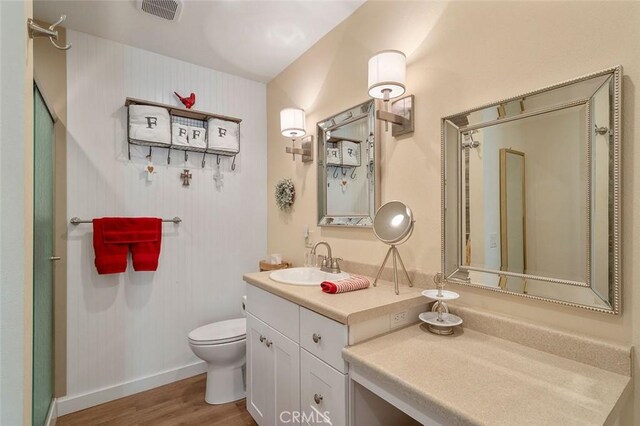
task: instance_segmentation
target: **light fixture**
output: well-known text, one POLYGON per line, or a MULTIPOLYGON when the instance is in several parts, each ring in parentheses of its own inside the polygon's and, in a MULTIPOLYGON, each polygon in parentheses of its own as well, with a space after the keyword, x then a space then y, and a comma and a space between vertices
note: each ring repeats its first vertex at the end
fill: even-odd
POLYGON ((305 126, 305 114, 304 110, 296 108, 284 108, 280 113, 281 134, 284 136, 292 139, 292 147, 287 147, 286 152, 293 155, 293 161, 295 161, 295 155, 298 154, 302 156, 302 160, 304 163, 313 161, 313 136, 311 135, 305 137, 306 133, 305 126), (295 148, 295 140, 298 138, 302 138, 301 148, 295 148))
POLYGON ((391 112, 388 107, 389 100, 402 96, 405 92, 406 68, 406 57, 403 52, 395 50, 384 50, 371 57, 368 63, 368 91, 371 98, 384 100, 384 109, 376 111, 376 117, 385 122, 385 127, 388 131, 388 122, 393 123, 392 135, 397 136, 409 133, 414 131, 413 108, 414 95, 407 95, 391 103, 391 112))

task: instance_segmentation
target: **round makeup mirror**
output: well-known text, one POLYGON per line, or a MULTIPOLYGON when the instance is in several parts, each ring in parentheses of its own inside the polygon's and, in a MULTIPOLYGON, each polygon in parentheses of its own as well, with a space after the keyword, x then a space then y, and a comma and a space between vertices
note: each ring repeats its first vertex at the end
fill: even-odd
POLYGON ((391 201, 380 207, 376 213, 374 220, 373 229, 376 236, 380 241, 389 244, 400 244, 409 238, 413 230, 414 221, 411 209, 406 205, 399 201, 391 201))
POLYGON ((399 294, 397 270, 397 262, 399 262, 403 270, 410 287, 413 286, 396 246, 408 240, 413 231, 415 221, 411 209, 405 204, 399 201, 391 201, 381 206, 376 213, 373 226, 374 233, 379 240, 390 245, 390 247, 374 281, 373 285, 376 286, 378 280, 390 256, 392 256, 393 264, 393 275, 395 286, 395 294, 399 294))

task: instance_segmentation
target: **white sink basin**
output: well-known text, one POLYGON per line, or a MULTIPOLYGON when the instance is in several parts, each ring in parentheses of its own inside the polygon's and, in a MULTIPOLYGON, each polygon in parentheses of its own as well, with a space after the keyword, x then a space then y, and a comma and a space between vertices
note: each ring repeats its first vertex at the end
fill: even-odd
POLYGON ((283 269, 272 272, 269 276, 273 280, 281 283, 294 285, 309 286, 320 285, 321 282, 328 280, 339 280, 348 278, 350 274, 343 272, 336 274, 321 271, 319 268, 305 267, 296 267, 298 268, 283 269))

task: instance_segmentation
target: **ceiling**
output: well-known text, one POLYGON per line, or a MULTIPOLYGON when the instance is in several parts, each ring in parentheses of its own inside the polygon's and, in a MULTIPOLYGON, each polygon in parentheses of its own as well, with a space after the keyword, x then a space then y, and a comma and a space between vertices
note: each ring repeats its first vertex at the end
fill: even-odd
POLYGON ((169 21, 142 12, 137 9, 135 0, 35 0, 34 5, 34 15, 38 19, 54 23, 64 12, 67 16, 65 27, 147 50, 224 72, 263 82, 267 82, 278 74, 322 37, 356 10, 366 0, 294 0, 282 1, 260 0, 233 0, 229 1, 199 0, 185 0, 182 15, 178 21, 169 21))

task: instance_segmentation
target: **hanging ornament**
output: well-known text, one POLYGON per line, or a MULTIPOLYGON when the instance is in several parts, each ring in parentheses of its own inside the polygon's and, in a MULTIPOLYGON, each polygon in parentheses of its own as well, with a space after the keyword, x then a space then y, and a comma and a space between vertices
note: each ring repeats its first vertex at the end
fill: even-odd
POLYGON ((224 183, 224 176, 221 171, 220 163, 218 163, 216 169, 215 174, 214 172, 213 178, 215 182, 216 189, 220 190, 223 187, 224 183))
POLYGON ((153 180, 153 174, 155 174, 156 173, 155 168, 152 162, 151 157, 152 156, 147 156, 148 161, 145 169, 147 182, 152 182, 153 180))
POLYGON ((346 178, 343 177, 340 183, 343 192, 346 192, 348 182, 346 178))

